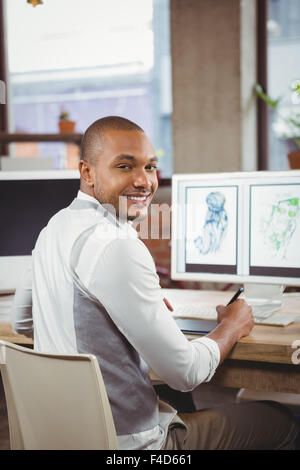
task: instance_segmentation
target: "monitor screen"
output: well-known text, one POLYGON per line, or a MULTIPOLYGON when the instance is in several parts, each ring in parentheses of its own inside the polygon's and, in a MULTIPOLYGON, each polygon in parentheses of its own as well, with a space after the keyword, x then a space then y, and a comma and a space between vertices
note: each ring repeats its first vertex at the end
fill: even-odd
POLYGON ((248 172, 182 175, 173 175, 172 183, 172 279, 244 283, 257 283, 295 285, 300 285, 300 171, 289 171, 285 172, 248 172))
POLYGON ((79 189, 79 172, 75 171, 55 171, 11 172, 0 172, 0 209, 1 231, 0 256, 0 292, 7 292, 15 290, 19 278, 30 258, 31 253, 40 232, 47 224, 50 218, 61 209, 69 205, 76 196, 79 189))

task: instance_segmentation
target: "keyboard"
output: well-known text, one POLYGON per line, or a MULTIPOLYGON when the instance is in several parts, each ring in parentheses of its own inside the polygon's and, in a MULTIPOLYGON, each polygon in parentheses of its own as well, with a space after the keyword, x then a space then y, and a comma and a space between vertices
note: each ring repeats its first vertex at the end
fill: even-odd
POLYGON ((217 318, 217 313, 215 307, 205 306, 200 306, 197 304, 184 304, 182 305, 178 305, 178 306, 174 308, 173 316, 176 317, 182 317, 212 320, 216 320, 217 318))
MULTIPOLYGON (((261 307, 253 307, 253 313, 255 324, 261 324, 279 326, 285 326, 296 321, 300 322, 300 315, 292 313, 274 313, 279 309, 275 306, 273 309, 269 308, 262 309, 261 307)), ((175 307, 174 308, 173 316, 176 318, 178 317, 187 318, 193 318, 207 320, 217 320, 217 313, 215 307, 199 305, 200 304, 190 304, 182 304, 175 307)))

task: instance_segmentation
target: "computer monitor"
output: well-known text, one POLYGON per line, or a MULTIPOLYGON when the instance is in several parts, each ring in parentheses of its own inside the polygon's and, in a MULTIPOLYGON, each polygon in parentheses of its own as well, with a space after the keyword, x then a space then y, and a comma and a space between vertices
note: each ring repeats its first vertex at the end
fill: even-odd
POLYGON ((175 280, 186 280, 209 281, 244 284, 245 292, 252 304, 258 303, 265 304, 282 301, 281 295, 286 285, 300 286, 300 171, 294 170, 283 172, 245 172, 202 174, 191 174, 173 175, 172 180, 172 240, 171 277, 175 280))
POLYGON ((69 205, 76 196, 79 189, 79 172, 74 170, 52 170, 48 171, 32 171, 8 172, 0 171, 0 228, 0 293, 14 292, 23 273, 31 257, 31 253, 40 232, 54 214, 61 209, 69 205))

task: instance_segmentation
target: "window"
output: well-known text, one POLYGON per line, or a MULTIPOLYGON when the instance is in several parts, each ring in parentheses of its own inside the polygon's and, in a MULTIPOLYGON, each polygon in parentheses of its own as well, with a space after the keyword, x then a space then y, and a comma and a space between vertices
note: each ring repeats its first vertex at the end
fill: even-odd
MULTIPOLYGON (((300 79, 300 0, 268 0, 268 20, 267 24, 268 36, 268 94, 273 98, 282 98, 280 102, 280 112, 288 116, 292 113, 300 113, 300 100, 296 93, 292 91, 291 86, 295 81, 300 79)), ((289 168, 287 157, 287 152, 295 147, 295 143, 293 139, 286 138, 290 135, 284 124, 274 112, 270 112, 269 125, 270 123, 269 136, 269 170, 284 170, 289 168)))
MULTIPOLYGON (((65 109, 76 123, 76 132, 83 132, 94 120, 107 115, 121 115, 134 121, 144 129, 152 140, 158 155, 162 177, 170 177, 172 172, 171 101, 170 39, 169 34, 169 0, 101 0, 44 0, 44 4, 34 8, 24 0, 8 0, 6 4, 6 12, 8 43, 8 60, 10 99, 10 132, 41 133, 58 133, 58 115, 65 109)), ((27 156, 52 157, 56 168, 71 168, 77 165, 78 149, 75 145, 52 143, 21 144, 13 144, 15 156, 27 156)))

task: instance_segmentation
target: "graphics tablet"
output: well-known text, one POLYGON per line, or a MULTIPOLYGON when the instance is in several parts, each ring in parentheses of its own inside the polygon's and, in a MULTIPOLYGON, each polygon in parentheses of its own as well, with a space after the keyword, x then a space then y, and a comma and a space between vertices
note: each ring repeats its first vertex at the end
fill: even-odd
POLYGON ((177 324, 183 333, 188 334, 200 335, 204 335, 208 333, 214 329, 217 325, 216 321, 196 319, 182 318, 175 318, 175 320, 177 324))

